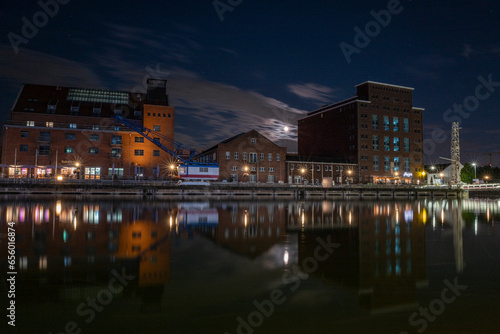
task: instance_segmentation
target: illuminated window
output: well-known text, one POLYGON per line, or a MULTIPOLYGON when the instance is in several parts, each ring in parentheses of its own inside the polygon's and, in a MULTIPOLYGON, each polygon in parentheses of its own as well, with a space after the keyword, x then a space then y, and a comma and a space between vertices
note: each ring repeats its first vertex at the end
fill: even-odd
POLYGON ((137 156, 143 156, 144 154, 144 150, 141 150, 138 149, 134 150, 134 155, 137 156))

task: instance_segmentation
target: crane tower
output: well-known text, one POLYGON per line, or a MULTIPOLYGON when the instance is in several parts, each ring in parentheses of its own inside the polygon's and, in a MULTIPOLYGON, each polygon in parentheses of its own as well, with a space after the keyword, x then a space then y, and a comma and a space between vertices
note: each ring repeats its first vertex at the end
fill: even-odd
POLYGON ((460 173, 460 155, 459 132, 460 128, 458 122, 452 122, 451 145, 451 168, 452 166, 451 175, 451 181, 455 184, 459 184, 461 180, 460 173))

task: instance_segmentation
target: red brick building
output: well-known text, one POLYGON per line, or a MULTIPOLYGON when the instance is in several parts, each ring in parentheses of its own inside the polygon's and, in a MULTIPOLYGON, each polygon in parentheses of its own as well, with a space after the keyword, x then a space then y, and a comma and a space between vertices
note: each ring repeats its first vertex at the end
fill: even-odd
POLYGON ((356 173, 361 183, 377 182, 392 183, 405 183, 416 182, 422 179, 423 165, 423 137, 422 108, 413 107, 412 100, 413 88, 368 81, 356 86, 357 94, 353 97, 321 108, 310 113, 305 117, 298 120, 298 152, 300 156, 311 156, 336 158, 354 162, 358 165, 356 173))
POLYGON ((147 93, 137 93, 96 89, 87 89, 25 84, 21 89, 10 115, 10 120, 3 123, 3 148, 1 158, 3 174, 12 177, 44 177, 55 173, 57 167, 58 174, 89 179, 98 179, 115 175, 119 177, 155 177, 164 176, 168 172, 167 163, 172 159, 170 155, 130 128, 121 125, 113 120, 116 114, 169 138, 174 138, 174 108, 168 105, 168 98, 166 92, 166 80, 149 79, 147 93))
POLYGON ((246 182, 260 182, 265 183, 286 182, 286 171, 285 166, 286 152, 286 148, 277 145, 256 131, 251 129, 251 131, 237 135, 219 143, 203 152, 204 155, 219 163, 219 180, 237 181, 246 182))

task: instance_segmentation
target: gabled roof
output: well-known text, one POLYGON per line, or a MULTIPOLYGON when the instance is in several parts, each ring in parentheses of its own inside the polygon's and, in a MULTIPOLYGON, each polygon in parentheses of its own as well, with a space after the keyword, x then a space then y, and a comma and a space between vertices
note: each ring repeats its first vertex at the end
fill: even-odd
POLYGON ((226 144, 231 142, 239 138, 252 132, 254 132, 258 135, 264 138, 270 142, 276 145, 275 143, 260 133, 254 129, 251 130, 247 132, 243 132, 239 134, 226 139, 222 141, 203 151, 203 153, 217 149, 220 144, 226 144))

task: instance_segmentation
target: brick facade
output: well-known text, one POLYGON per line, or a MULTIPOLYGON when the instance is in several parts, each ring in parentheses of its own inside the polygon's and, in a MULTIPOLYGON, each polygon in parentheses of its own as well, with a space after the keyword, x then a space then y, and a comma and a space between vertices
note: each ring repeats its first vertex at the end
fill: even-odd
POLYGON ((256 131, 252 130, 228 139, 203 152, 203 154, 219 163, 219 180, 226 180, 231 181, 271 183, 280 182, 286 182, 286 171, 285 166, 286 152, 286 148, 277 145, 256 131))
MULTIPOLYGON (((147 94, 98 90, 91 90, 52 86, 24 85, 11 113, 10 120, 3 124, 3 149, 1 158, 4 175, 26 177, 43 177, 48 174, 53 174, 57 165, 60 174, 65 174, 69 177, 96 178, 111 177, 113 173, 120 177, 162 177, 168 174, 168 162, 174 160, 171 156, 144 137, 130 128, 119 124, 114 119, 114 115, 119 115, 142 126, 146 127, 165 137, 174 138, 174 108, 168 105, 166 93, 163 89, 163 101, 156 93, 154 101, 149 99, 147 94)), ((165 143, 169 149, 173 149, 173 144, 165 143)))
POLYGON ((337 158, 352 161, 358 165, 357 174, 361 183, 377 182, 396 182, 415 183, 422 178, 423 166, 423 135, 422 108, 412 107, 412 96, 413 88, 399 86, 368 81, 357 86, 357 95, 351 98, 319 109, 310 113, 298 121, 298 150, 300 156, 313 156, 337 158))

